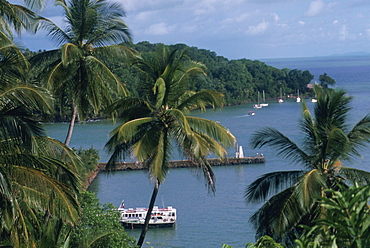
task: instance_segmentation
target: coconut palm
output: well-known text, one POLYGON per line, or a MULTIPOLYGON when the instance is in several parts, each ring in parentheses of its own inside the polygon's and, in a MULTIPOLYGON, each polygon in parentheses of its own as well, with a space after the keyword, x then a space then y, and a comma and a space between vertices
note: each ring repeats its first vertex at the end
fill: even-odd
POLYGON ((46 90, 25 83, 23 75, 28 67, 28 63, 23 56, 10 40, 5 38, 1 40, 0 57, 1 82, 0 87, 0 245, 12 245, 12 247, 32 247, 34 229, 40 228, 40 219, 47 220, 49 215, 70 223, 75 223, 79 216, 76 195, 80 187, 80 181, 76 173, 76 165, 80 162, 70 149, 60 142, 45 136, 43 129, 37 118, 43 114, 51 111, 52 107, 51 97, 46 90))
POLYGON ((70 106, 72 112, 69 129, 65 142, 67 146, 71 138, 76 118, 83 120, 92 109, 96 112, 104 106, 109 105, 112 100, 110 94, 113 90, 116 94, 123 95, 127 94, 124 86, 116 76, 105 65, 102 58, 112 58, 119 59, 126 55, 130 50, 126 47, 113 44, 130 41, 130 35, 127 26, 123 21, 124 13, 123 9, 117 3, 110 3, 105 0, 71 0, 67 2, 63 0, 57 0, 56 3, 64 8, 64 18, 66 26, 64 30, 59 27, 55 24, 50 22, 45 22, 43 27, 48 31, 49 37, 59 45, 61 45, 59 49, 46 52, 38 55, 30 61, 35 62, 39 62, 52 61, 49 65, 47 73, 44 79, 46 88, 50 90, 63 106, 70 106))
POLYGON ((46 221, 49 215, 54 216, 70 223, 75 223, 79 216, 76 195, 80 187, 80 181, 77 175, 76 166, 79 161, 70 149, 60 142, 45 136, 41 125, 35 118, 32 107, 40 104, 45 93, 36 88, 25 85, 22 85, 10 88, 1 88, 0 101, 0 199, 1 203, 0 214, 0 240, 10 242, 15 247, 19 247, 23 244, 31 245, 33 232, 39 225, 39 216, 42 212, 46 221), (9 240, 3 239, 8 236, 9 240))
MULTIPOLYGON (((13 35, 12 31, 15 30, 19 35, 22 29, 31 30, 35 27, 36 22, 39 18, 38 15, 31 10, 21 5, 16 4, 12 4, 5 0, 0 0, 0 28, 1 32, 5 34, 8 37, 12 39, 13 35)), ((34 1, 25 1, 28 6, 33 7, 39 7, 43 6, 45 1, 38 1, 32 0, 34 1)))
POLYGON ((116 101, 110 109, 119 113, 119 119, 122 123, 111 132, 111 137, 106 146, 108 150, 112 154, 107 167, 131 154, 146 166, 154 182, 154 187, 148 210, 148 214, 137 246, 141 247, 145 237, 152 211, 160 185, 165 179, 173 149, 175 145, 181 153, 193 163, 202 169, 210 190, 215 191, 214 175, 206 157, 211 152, 224 159, 226 152, 222 145, 229 146, 234 143, 235 138, 227 129, 216 122, 201 118, 186 115, 190 110, 198 108, 205 110, 206 106, 219 107, 223 102, 222 94, 214 91, 206 90, 195 92, 188 91, 188 83, 190 78, 198 78, 204 75, 203 65, 192 61, 182 52, 168 50, 163 47, 153 54, 148 54, 135 64, 145 73, 142 84, 143 91, 140 98, 126 97, 116 101))
POLYGON ((301 232, 298 225, 303 224, 308 225, 320 215, 320 209, 317 203, 317 197, 324 196, 324 189, 339 189, 338 185, 349 185, 354 182, 367 185, 370 181, 370 173, 357 169, 343 166, 341 162, 348 161, 354 157, 359 156, 359 150, 365 146, 370 140, 370 116, 365 116, 350 129, 348 122, 349 105, 352 97, 346 96, 346 91, 340 90, 323 89, 315 86, 314 90, 318 100, 314 108, 314 115, 311 114, 305 102, 302 103, 302 119, 299 124, 302 135, 302 145, 299 145, 274 128, 266 127, 253 134, 251 143, 254 148, 269 146, 277 150, 277 154, 299 168, 293 171, 280 171, 264 174, 249 185, 246 191, 246 202, 265 202, 262 207, 249 219, 255 226, 257 231, 256 236, 268 235, 279 241, 288 241, 294 239, 293 235, 301 232), (274 193, 276 194, 269 198, 274 193))

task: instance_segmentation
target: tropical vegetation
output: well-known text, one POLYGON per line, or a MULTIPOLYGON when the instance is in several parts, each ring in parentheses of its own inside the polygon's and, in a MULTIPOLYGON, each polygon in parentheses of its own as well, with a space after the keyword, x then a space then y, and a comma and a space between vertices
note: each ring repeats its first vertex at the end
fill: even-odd
POLYGON ((339 191, 336 191, 329 189, 324 192, 332 196, 330 198, 324 197, 319 197, 319 205, 325 209, 321 217, 314 221, 315 225, 313 226, 303 226, 307 231, 304 236, 297 240, 298 248, 339 247, 364 248, 370 246, 370 242, 369 238, 370 232, 370 207, 368 203, 370 198, 370 186, 366 186, 360 187, 356 185, 349 188, 343 188, 339 191))
POLYGON ((370 115, 364 117, 350 128, 348 121, 348 116, 350 109, 351 97, 347 96, 345 91, 341 90, 326 89, 316 86, 314 90, 318 101, 314 108, 312 115, 305 102, 302 103, 302 118, 299 124, 302 136, 300 145, 295 142, 274 128, 266 127, 254 133, 251 140, 252 147, 257 148, 268 146, 274 148, 279 156, 296 166, 298 170, 288 171, 278 171, 265 174, 258 178, 247 187, 245 195, 247 203, 264 202, 263 206, 249 219, 255 225, 257 237, 268 235, 278 242, 292 243, 296 236, 304 232, 300 225, 312 225, 324 212, 316 198, 320 197, 333 198, 332 193, 324 190, 330 189, 342 192, 352 184, 367 185, 370 181, 370 172, 344 166, 350 159, 359 155, 359 151, 370 141, 370 115))
MULTIPOLYGON (((226 151, 223 146, 227 147, 234 144, 235 139, 228 129, 213 121, 201 118, 186 115, 190 110, 197 109, 204 110, 208 107, 221 107, 223 103, 223 96, 219 92, 208 90, 196 92, 188 90, 189 79, 201 79, 204 75, 204 66, 189 59, 184 51, 170 50, 163 46, 153 54, 147 54, 133 63, 143 72, 141 97, 123 97, 112 104, 110 108, 112 112, 117 112, 120 123, 111 133, 111 137, 106 145, 107 149, 112 154, 106 166, 112 168, 117 161, 131 155, 146 166, 154 183, 154 187, 148 210, 148 214, 152 211, 159 188, 165 179, 169 163, 174 147, 177 147, 181 154, 201 169, 211 191, 215 191, 214 176, 212 169, 207 160, 207 156, 212 153, 223 159, 226 155, 226 151)), ((151 215, 147 214, 145 224, 138 242, 138 247, 142 246, 148 227, 151 215)))
MULTIPOLYGON (((123 47, 129 47, 133 50, 141 54, 149 54, 155 52, 158 47, 166 46, 170 49, 186 50, 189 57, 193 60, 203 63, 206 67, 205 72, 208 76, 203 80, 189 80, 189 89, 193 91, 210 90, 214 90, 222 93, 225 97, 225 105, 231 105, 240 104, 246 102, 257 102, 258 92, 264 92, 266 100, 270 100, 278 98, 281 90, 284 98, 294 96, 298 89, 302 98, 314 95, 311 89, 306 86, 315 78, 308 70, 288 69, 278 69, 256 60, 254 61, 246 59, 232 60, 219 56, 214 52, 194 47, 189 47, 183 44, 170 45, 156 44, 152 44, 148 42, 140 42, 136 44, 131 44, 123 43, 123 47)), ((102 56, 94 52, 94 56, 103 61, 106 66, 114 73, 125 86, 130 95, 136 97, 140 96, 141 90, 141 77, 137 67, 133 67, 128 61, 114 57, 102 56)), ((71 104, 64 105, 57 99, 54 115, 54 121, 70 121, 72 114, 71 104)), ((89 119, 100 118, 108 118, 105 113, 101 111, 95 113, 91 107, 85 117, 89 119)), ((39 63, 34 64, 33 70, 36 75, 41 75, 48 63, 39 61, 39 63)), ((37 52, 26 51, 25 53, 29 59, 34 56, 39 57, 37 52)), ((112 98, 117 100, 117 95, 113 91, 112 98)), ((86 119, 80 118, 80 122, 86 119)))
MULTIPOLYGON (((108 167, 132 154, 146 165, 155 185, 148 211, 153 208, 159 187, 164 181, 174 147, 201 169, 211 192, 215 192, 214 175, 206 159, 211 152, 223 159, 226 155, 225 147, 232 146, 236 139, 226 128, 213 121, 187 115, 191 110, 213 108, 256 100, 258 91, 265 91, 267 98, 276 98, 281 89, 286 95, 293 94, 299 89, 302 95, 312 93, 306 86, 314 77, 309 71, 272 68, 263 62, 244 59, 230 61, 209 51, 180 44, 168 46, 146 42, 131 44, 130 32, 123 20, 125 13, 119 5, 105 0, 56 0, 55 3, 63 8, 66 27, 62 28, 25 7, 0 0, 0 80, 0 247, 135 247, 134 240, 127 235, 117 221, 119 216, 112 205, 101 205, 93 194, 81 191, 81 178, 86 178, 99 159, 95 149, 73 150, 68 147, 76 120, 83 121, 89 118, 116 116, 121 124, 113 131, 106 147, 112 154, 108 167), (13 42, 13 30, 20 34, 22 30, 35 31, 39 28, 45 29, 52 40, 61 46, 57 50, 39 52, 21 51, 13 42), (55 120, 70 120, 70 127, 64 144, 45 135, 41 122, 52 114, 55 120), (109 106, 109 116, 102 110, 109 106), (33 65, 30 75, 30 57, 33 65)), ((349 180, 368 183, 370 174, 342 166, 341 161, 358 154, 356 148, 369 141, 369 118, 366 117, 349 132, 345 123, 349 100, 343 93, 315 90, 322 104, 312 118, 305 105, 302 127, 306 134, 307 145, 301 150, 288 139, 270 128, 263 139, 254 138, 255 147, 270 145, 280 148, 281 154, 301 162, 307 170, 298 172, 269 174, 253 182, 247 193, 249 200, 266 199, 271 190, 278 190, 286 183, 292 183, 290 187, 270 199, 253 218, 258 228, 258 235, 267 234, 280 241, 287 236, 307 230, 302 242, 312 238, 332 244, 368 245, 362 238, 359 242, 347 233, 366 238, 368 221, 361 223, 359 219, 369 214, 362 197, 358 206, 349 209, 355 211, 359 216, 350 215, 351 223, 358 223, 348 228, 346 233, 331 221, 338 217, 343 226, 347 220, 336 207, 344 197, 348 201, 349 194, 343 194, 349 180), (309 199, 308 195, 326 195, 318 201, 309 199), (312 229, 298 225, 313 223, 317 225, 312 229), (288 208, 276 203, 284 199, 288 208), (328 188, 338 189, 338 192, 322 190, 328 188), (273 220, 282 216, 284 223, 273 220), (270 206, 279 207, 269 213, 270 206), (327 216, 324 221, 316 216, 327 216), (267 139, 268 134, 277 139, 267 139), (334 228, 325 228, 332 223, 334 228), (326 206, 327 212, 321 211, 326 206)), ((268 237, 263 235, 252 248, 266 245, 281 246, 268 237)), ((336 82, 324 73, 318 80, 325 89, 336 82)), ((45 5, 46 1, 28 0, 27 4, 34 10, 45 5)), ((143 244, 149 221, 149 214, 137 245, 143 244)), ((361 192, 351 191, 354 196, 361 192)))
MULTIPOLYGON (((33 57, 31 61, 36 64, 42 65, 45 69, 41 75, 41 79, 44 87, 51 91, 61 106, 67 106, 71 109, 70 124, 66 137, 65 144, 69 144, 76 119, 84 121, 92 109, 95 114, 103 107, 108 106, 112 101, 112 94, 127 95, 125 86, 119 79, 104 63, 104 59, 111 57, 115 59, 123 59, 130 53, 128 48, 117 43, 130 41, 130 34, 126 25, 123 20, 125 13, 118 3, 112 3, 105 0, 94 1, 90 0, 71 0, 67 2, 63 0, 55 0, 56 4, 62 7, 64 11, 64 18, 66 26, 64 30, 50 21, 44 23, 43 28, 47 30, 49 37, 59 45, 61 45, 59 49, 43 52, 33 57)), ((59 109, 63 111, 64 107, 59 109)))
POLYGON ((99 201, 95 194, 87 191, 82 191, 79 198, 82 211, 80 220, 76 227, 71 230, 71 235, 69 245, 69 247, 108 248, 125 248, 136 247, 136 240, 125 232, 124 228, 118 220, 120 216, 119 212, 115 210, 116 207, 109 203, 102 205, 99 201))
POLYGON ((45 227, 55 220, 74 225, 79 219, 79 205, 76 195, 80 189, 80 180, 77 173, 77 166, 80 162, 79 158, 74 154, 72 150, 60 142, 46 136, 40 122, 35 116, 44 116, 50 113, 53 109, 51 96, 43 89, 29 84, 27 80, 27 70, 29 66, 28 62, 11 40, 4 36, 1 41, 0 54, 1 81, 0 92, 0 201, 0 245, 15 247, 40 247, 44 241, 45 227))

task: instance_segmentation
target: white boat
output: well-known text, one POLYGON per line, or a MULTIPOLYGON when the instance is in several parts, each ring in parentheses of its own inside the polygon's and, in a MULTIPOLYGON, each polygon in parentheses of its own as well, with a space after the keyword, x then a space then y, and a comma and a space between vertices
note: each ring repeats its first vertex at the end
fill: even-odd
POLYGON ((257 104, 254 104, 254 108, 258 108, 256 109, 261 108, 262 108, 262 105, 259 103, 260 93, 258 90, 258 99, 257 104))
POLYGON ((266 103, 265 98, 265 93, 263 89, 263 101, 260 105, 263 107, 269 106, 268 105, 268 103, 266 103))
POLYGON ((301 102, 301 99, 299 95, 299 90, 297 90, 297 95, 296 102, 301 102))
POLYGON ((313 98, 311 101, 311 102, 316 103, 317 101, 317 99, 313 98))
POLYGON ((283 103, 284 101, 282 97, 282 88, 280 88, 280 98, 278 98, 278 103, 283 103))
MULTIPOLYGON (((117 210, 121 213, 120 221, 123 226, 132 228, 137 227, 143 227, 148 211, 148 209, 144 208, 125 208, 123 200, 121 204, 117 210)), ((169 205, 167 208, 158 208, 158 206, 154 206, 152 211, 151 218, 149 222, 149 227, 169 227, 174 226, 176 222, 177 214, 176 209, 169 205)))
POLYGON ((253 111, 249 111, 248 115, 252 115, 250 116, 255 115, 255 112, 253 111))

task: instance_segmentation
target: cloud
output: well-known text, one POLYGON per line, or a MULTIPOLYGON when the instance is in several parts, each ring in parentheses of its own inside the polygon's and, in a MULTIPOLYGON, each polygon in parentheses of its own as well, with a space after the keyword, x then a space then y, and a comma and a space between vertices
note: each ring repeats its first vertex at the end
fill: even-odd
POLYGON ((348 30, 346 25, 342 25, 340 32, 340 40, 346 40, 348 36, 348 30))
POLYGON ((306 16, 316 16, 320 14, 324 8, 325 6, 324 2, 321 0, 316 0, 311 2, 309 8, 306 12, 306 16))
POLYGON ((275 13, 270 14, 273 16, 275 22, 278 22, 280 19, 279 15, 275 13))
POLYGON ((175 27, 174 25, 167 25, 166 23, 162 22, 161 23, 157 23, 152 25, 148 28, 145 31, 146 34, 153 35, 165 35, 171 33, 172 29, 173 31, 175 27))
POLYGON ((264 33, 267 29, 269 25, 269 23, 265 21, 262 22, 254 26, 249 26, 247 32, 247 34, 252 35, 256 35, 264 33))

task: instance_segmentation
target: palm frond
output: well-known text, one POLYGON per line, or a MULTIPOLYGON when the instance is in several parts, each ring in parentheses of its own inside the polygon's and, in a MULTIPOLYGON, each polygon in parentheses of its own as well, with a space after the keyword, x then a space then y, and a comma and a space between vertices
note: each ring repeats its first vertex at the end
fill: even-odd
POLYGON ((196 93, 185 92, 185 94, 180 97, 179 100, 180 104, 176 107, 179 109, 183 111, 188 111, 193 110, 198 108, 203 111, 207 109, 206 108, 210 106, 213 108, 219 108, 223 106, 224 102, 224 98, 223 94, 212 90, 203 90, 196 93))
MULTIPOLYGON (((37 208, 40 207, 44 209, 48 209, 52 215, 58 216, 66 221, 69 221, 74 224, 78 219, 78 204, 75 193, 67 185, 62 183, 46 174, 42 170, 36 169, 26 166, 14 166, 12 175, 14 179, 13 184, 16 189, 20 190, 24 196, 24 200, 29 204, 37 208)), ((37 157, 38 161, 45 164, 52 163, 54 166, 57 161, 42 157, 37 157)), ((24 157, 27 161, 32 159, 30 156, 24 157)))
POLYGON ((258 210, 249 218, 250 222, 255 226, 256 230, 256 238, 266 235, 268 235, 278 241, 282 240, 282 236, 292 230, 306 213, 301 207, 299 200, 294 192, 294 187, 290 187, 277 194, 272 197, 258 210))
POLYGON ((276 193, 282 190, 292 186, 293 184, 297 183, 298 179, 304 174, 304 171, 279 171, 277 172, 271 172, 263 175, 258 178, 248 186, 245 192, 245 196, 246 202, 258 202, 266 200, 270 194, 276 193))
POLYGON ((5 20, 6 21, 2 24, 5 25, 5 29, 8 29, 7 25, 8 25, 12 28, 13 28, 19 35, 22 29, 31 30, 31 29, 33 25, 37 20, 37 14, 29 9, 23 6, 15 4, 12 4, 5 0, 1 0, 0 2, 2 9, 2 14, 1 12, 2 18, 0 18, 5 20))
POLYGON ((282 157, 282 158, 286 159, 295 164, 300 164, 307 165, 306 160, 307 162, 308 155, 295 143, 276 129, 270 127, 266 127, 257 131, 252 135, 250 143, 253 148, 260 148, 265 146, 269 146, 275 148, 278 156, 282 157))
POLYGON ((186 119, 190 126, 191 126, 192 130, 198 133, 203 133, 215 140, 227 148, 228 148, 234 145, 236 141, 236 139, 229 129, 225 127, 214 121, 205 119, 203 118, 188 116, 186 116, 186 119))
POLYGON ((328 187, 326 180, 327 179, 323 176, 321 171, 317 169, 314 169, 305 173, 304 173, 298 182, 295 186, 295 191, 297 195, 302 208, 308 211, 312 208, 313 203, 315 203, 318 197, 322 196, 323 192, 323 189, 329 188, 328 187))
POLYGON ((352 185, 356 185, 357 184, 361 186, 364 186, 370 184, 370 172, 354 168, 348 167, 340 167, 336 169, 338 174, 343 176, 342 180, 349 181, 352 185))
POLYGON ((368 142, 369 144, 370 140, 370 115, 367 115, 360 120, 360 121, 355 124, 353 128, 349 131, 347 136, 348 136, 349 141, 352 146, 350 151, 353 156, 359 156, 359 154, 358 149, 365 148, 368 142))

